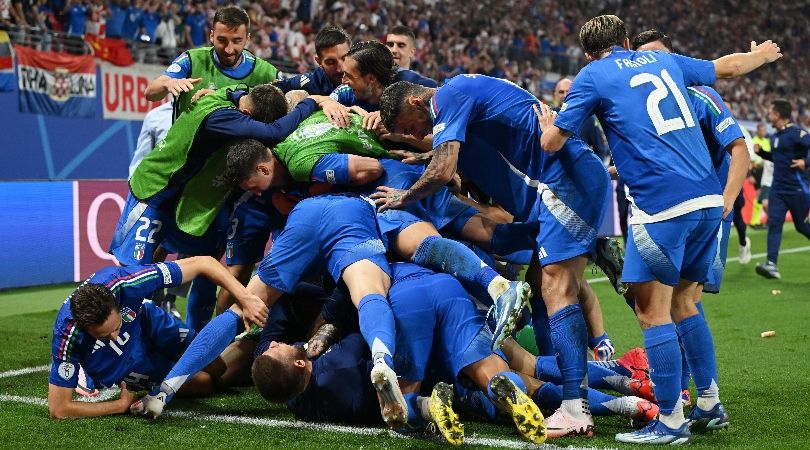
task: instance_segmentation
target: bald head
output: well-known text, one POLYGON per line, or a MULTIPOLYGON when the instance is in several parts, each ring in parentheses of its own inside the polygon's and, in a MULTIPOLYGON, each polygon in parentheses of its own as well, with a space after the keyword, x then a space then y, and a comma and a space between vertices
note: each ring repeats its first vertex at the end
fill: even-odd
POLYGON ((564 99, 570 89, 572 82, 569 78, 563 78, 558 81, 555 87, 553 97, 555 102, 558 106, 562 105, 564 99))

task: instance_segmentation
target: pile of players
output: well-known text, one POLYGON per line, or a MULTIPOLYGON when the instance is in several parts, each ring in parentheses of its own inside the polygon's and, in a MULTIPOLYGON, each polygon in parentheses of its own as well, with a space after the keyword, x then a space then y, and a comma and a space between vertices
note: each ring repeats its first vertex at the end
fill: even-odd
MULTIPOLYGON (((597 16, 581 28, 581 42, 593 61, 577 76, 558 115, 513 83, 480 75, 458 75, 441 87, 411 71, 396 67, 392 52, 379 42, 354 43, 340 28, 326 27, 316 38, 318 70, 272 84, 276 71, 242 49, 249 24, 240 9, 226 6, 215 15, 210 48, 187 51, 147 88, 147 95, 178 95, 174 108, 182 113, 130 177, 130 192, 110 250, 122 265, 94 274, 66 300, 56 321, 48 402, 52 417, 83 417, 130 411, 157 418, 175 395, 203 395, 250 378, 265 399, 286 404, 299 419, 384 424, 399 431, 418 430, 431 423, 454 446, 464 440, 458 410, 494 420, 505 414, 528 441, 595 433, 592 415, 621 414, 645 423, 641 429, 615 436, 622 443, 686 443, 692 433, 728 427, 729 417, 720 401, 712 338, 699 306, 700 288, 708 281, 719 287, 721 239, 728 234, 725 218, 739 192, 748 156, 737 126, 711 85, 717 77, 739 76, 782 56, 770 41, 712 62, 687 58, 664 51, 632 51, 622 22, 615 16, 597 16), (616 243, 597 239, 611 186, 607 169, 575 132, 594 114, 604 125, 618 174, 627 186, 634 210, 623 268, 616 243), (644 334, 644 346, 615 361, 596 298, 582 274, 593 257, 633 306, 644 334), (192 279, 186 325, 144 298, 192 279), (97 404, 70 401, 81 368, 99 387, 121 384, 121 399, 97 404), (681 377, 687 365, 699 394, 687 419, 684 415, 681 377), (510 336, 530 322, 540 357, 529 354, 510 336), (525 282, 517 280, 503 261, 528 265, 525 282), (166 252, 190 257, 167 263, 153 260, 166 252), (470 182, 491 201, 469 199, 470 182), (137 402, 127 385, 150 391, 137 402), (593 388, 614 390, 626 396, 617 398, 593 388), (216 262, 224 253, 229 269, 216 262), (589 347, 598 361, 586 361, 589 347), (541 409, 555 412, 544 421, 541 409), (263 252, 272 232, 272 248, 263 252)), ((665 37, 653 34, 646 46, 665 37)))

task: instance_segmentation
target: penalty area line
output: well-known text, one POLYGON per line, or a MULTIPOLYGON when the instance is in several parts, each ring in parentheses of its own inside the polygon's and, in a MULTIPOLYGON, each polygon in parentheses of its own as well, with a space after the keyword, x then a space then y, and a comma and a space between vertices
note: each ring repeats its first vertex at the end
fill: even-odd
MULTIPOLYGON (((163 416, 217 423, 249 425, 270 428, 283 428, 349 434, 361 436, 376 437, 387 436, 392 438, 410 440, 417 440, 417 438, 380 428, 358 427, 272 419, 258 417, 203 414, 189 411, 175 410, 164 411, 163 416)), ((563 447, 550 444, 537 445, 524 441, 474 436, 465 436, 464 443, 474 445, 514 449, 577 450, 614 450, 609 448, 569 446, 563 447)), ((0 402, 18 403, 41 406, 47 406, 47 400, 42 398, 0 394, 0 402)), ((436 441, 441 442, 437 436, 436 441)))

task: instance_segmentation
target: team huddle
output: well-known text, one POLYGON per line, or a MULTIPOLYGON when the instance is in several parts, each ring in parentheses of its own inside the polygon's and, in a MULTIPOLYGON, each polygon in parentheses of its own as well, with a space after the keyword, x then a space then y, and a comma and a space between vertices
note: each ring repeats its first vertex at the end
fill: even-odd
POLYGON ((590 62, 576 77, 558 113, 510 81, 474 74, 457 75, 441 85, 406 68, 413 53, 413 34, 396 26, 385 42, 352 42, 343 29, 325 26, 315 38, 317 70, 281 81, 275 67, 242 49, 250 34, 247 13, 236 7, 224 7, 214 15, 210 47, 186 51, 145 90, 150 101, 174 95, 174 123, 132 172, 129 193, 109 250, 120 264, 96 272, 65 300, 55 322, 48 401, 52 418, 85 417, 126 413, 157 419, 175 396, 206 396, 231 386, 253 383, 264 399, 285 404, 299 420, 384 425, 400 432, 422 431, 431 423, 452 446, 464 442, 463 418, 510 419, 519 434, 534 444, 565 436, 593 436, 594 416, 619 415, 631 418, 640 428, 615 435, 618 442, 679 445, 696 434, 728 427, 730 418, 720 399, 712 335, 702 313, 701 293, 720 291, 733 208, 748 169, 749 155, 741 130, 713 86, 715 79, 742 75, 782 57, 778 46, 769 41, 710 62, 671 53, 666 35, 651 30, 630 41, 623 22, 616 16, 596 16, 582 27, 579 38, 590 62), (590 261, 600 266, 637 315, 645 344, 615 359, 596 296, 583 275, 590 261), (623 180, 633 213, 624 255, 615 239, 598 236, 612 190, 611 177, 623 180), (615 167, 606 168, 577 130, 595 115, 605 131, 615 167), (191 282, 185 322, 160 305, 165 291, 191 282), (74 388, 92 388, 121 387, 120 399, 93 403, 73 401, 74 388), (516 341, 516 332, 531 325, 537 357, 516 341), (697 399, 689 398, 690 377, 697 389, 697 399), (528 264, 523 282, 514 271, 528 264))

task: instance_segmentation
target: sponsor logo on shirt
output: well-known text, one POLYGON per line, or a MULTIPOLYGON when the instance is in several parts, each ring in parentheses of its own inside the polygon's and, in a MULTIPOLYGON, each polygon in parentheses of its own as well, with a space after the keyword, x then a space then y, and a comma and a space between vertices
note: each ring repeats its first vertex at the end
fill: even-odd
POLYGON ((565 101, 561 106, 560 111, 560 113, 564 112, 567 109, 568 105, 565 101))
POLYGON ((58 371, 59 375, 62 379, 67 380, 71 379, 75 372, 75 367, 72 363, 66 362, 62 362, 59 366, 58 371))
POLYGON ((306 75, 302 75, 300 79, 300 86, 304 87, 303 86, 310 82, 310 80, 306 75))
POLYGON ((168 67, 166 71, 170 73, 178 73, 182 71, 181 65, 174 63, 168 67))
POLYGON ((735 123, 734 119, 730 117, 728 117, 715 127, 718 132, 722 132, 735 123))
POLYGON ((336 182, 335 171, 333 170, 327 170, 326 173, 326 178, 328 183, 331 184, 337 184, 336 182))
POLYGON ((446 128, 446 124, 443 122, 438 124, 433 127, 433 134, 435 135, 439 133, 445 129, 446 128))

